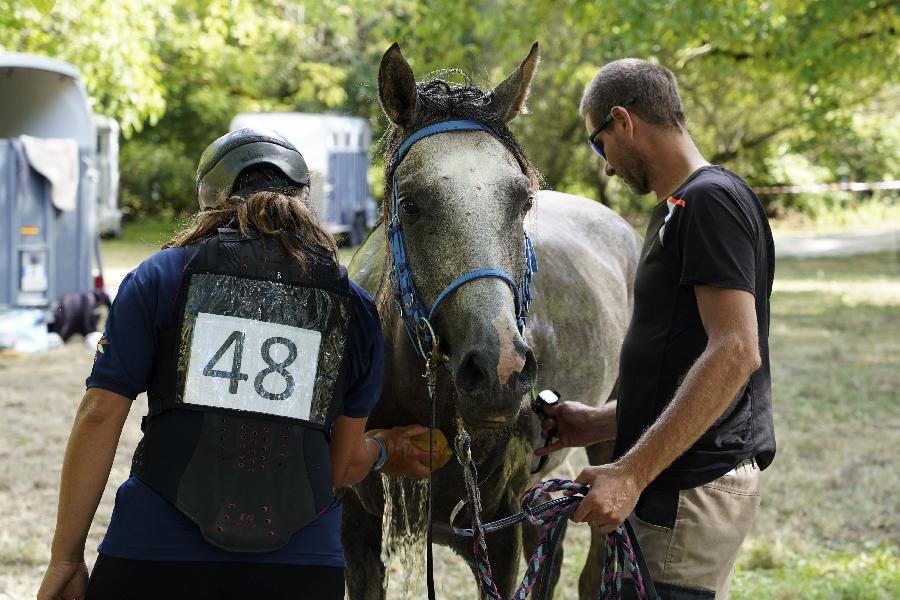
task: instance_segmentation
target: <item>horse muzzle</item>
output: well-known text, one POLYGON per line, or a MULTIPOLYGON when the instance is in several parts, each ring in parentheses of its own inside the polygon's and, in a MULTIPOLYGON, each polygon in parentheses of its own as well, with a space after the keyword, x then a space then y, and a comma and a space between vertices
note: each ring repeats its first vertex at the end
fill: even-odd
POLYGON ((503 348, 472 348, 465 352, 452 374, 458 397, 458 409, 464 420, 472 425, 485 428, 504 428, 517 416, 522 405, 522 399, 536 382, 537 366, 533 351, 519 339, 521 347, 512 352, 502 352, 503 348))

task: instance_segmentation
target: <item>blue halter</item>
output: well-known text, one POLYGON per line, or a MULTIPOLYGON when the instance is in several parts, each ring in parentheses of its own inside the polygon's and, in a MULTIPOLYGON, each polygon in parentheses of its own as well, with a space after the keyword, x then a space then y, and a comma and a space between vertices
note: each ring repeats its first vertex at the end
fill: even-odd
POLYGON ((442 302, 463 285, 479 278, 497 278, 505 282, 513 291, 518 330, 524 332, 528 310, 531 303, 531 279, 538 270, 537 256, 527 232, 523 230, 525 251, 524 260, 525 269, 521 287, 517 286, 513 278, 506 272, 496 269, 477 269, 460 276, 452 282, 439 294, 431 308, 427 309, 417 293, 409 265, 399 213, 399 192, 395 174, 398 167, 414 143, 426 137, 443 132, 473 130, 490 131, 476 121, 458 120, 435 124, 416 131, 404 140, 399 148, 390 171, 391 191, 391 220, 388 227, 388 235, 392 256, 392 268, 395 301, 407 332, 418 354, 425 358, 423 353, 429 351, 433 343, 431 331, 425 324, 424 320, 431 321, 442 302))

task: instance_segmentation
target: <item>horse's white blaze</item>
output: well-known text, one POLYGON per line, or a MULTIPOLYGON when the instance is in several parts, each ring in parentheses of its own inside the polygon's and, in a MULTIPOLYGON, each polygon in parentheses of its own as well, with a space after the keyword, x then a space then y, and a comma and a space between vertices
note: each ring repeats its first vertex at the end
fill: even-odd
POLYGON ((520 373, 523 369, 526 361, 525 357, 518 352, 515 347, 514 340, 518 333, 515 327, 510 327, 509 319, 502 316, 498 316, 491 322, 498 336, 499 344, 499 353, 497 367, 497 373, 498 379, 501 385, 505 385, 513 375, 520 373))

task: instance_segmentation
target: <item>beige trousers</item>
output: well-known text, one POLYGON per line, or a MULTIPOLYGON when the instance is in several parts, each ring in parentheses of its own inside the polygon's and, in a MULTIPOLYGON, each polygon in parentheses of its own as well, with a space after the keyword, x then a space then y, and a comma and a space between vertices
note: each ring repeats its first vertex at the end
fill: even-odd
POLYGON ((703 486, 680 491, 674 527, 668 528, 642 521, 632 514, 630 519, 640 544, 653 580, 658 585, 661 598, 705 598, 728 599, 730 583, 739 550, 755 519, 760 502, 759 481, 759 470, 752 459, 748 459, 721 477, 703 486))

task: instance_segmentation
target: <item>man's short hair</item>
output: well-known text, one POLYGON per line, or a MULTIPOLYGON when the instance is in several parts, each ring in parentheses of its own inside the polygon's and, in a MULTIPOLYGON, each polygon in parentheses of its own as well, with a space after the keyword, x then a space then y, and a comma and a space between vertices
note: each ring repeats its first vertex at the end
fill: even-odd
POLYGON ((625 58, 608 63, 601 68, 586 88, 580 104, 580 112, 583 118, 589 114, 597 125, 609 112, 613 106, 626 104, 630 99, 635 99, 628 105, 628 109, 650 124, 662 127, 684 128, 686 121, 675 78, 672 72, 667 68, 637 58, 625 58))

